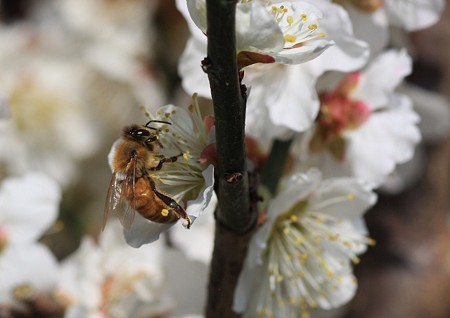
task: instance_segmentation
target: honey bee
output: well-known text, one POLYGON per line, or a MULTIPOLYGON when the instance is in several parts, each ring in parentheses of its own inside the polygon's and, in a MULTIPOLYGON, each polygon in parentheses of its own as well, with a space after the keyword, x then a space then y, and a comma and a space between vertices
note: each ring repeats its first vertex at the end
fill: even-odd
POLYGON ((158 123, 171 124, 168 122, 151 120, 145 125, 133 125, 124 128, 122 135, 111 154, 113 172, 107 195, 103 220, 103 230, 110 212, 115 212, 123 226, 127 229, 131 227, 136 211, 145 218, 158 223, 174 223, 180 218, 187 221, 187 229, 191 224, 191 220, 182 206, 169 196, 158 190, 155 183, 153 172, 160 170, 165 163, 173 163, 184 154, 168 157, 158 153, 163 146, 159 140, 160 129, 148 126, 152 123, 158 123))

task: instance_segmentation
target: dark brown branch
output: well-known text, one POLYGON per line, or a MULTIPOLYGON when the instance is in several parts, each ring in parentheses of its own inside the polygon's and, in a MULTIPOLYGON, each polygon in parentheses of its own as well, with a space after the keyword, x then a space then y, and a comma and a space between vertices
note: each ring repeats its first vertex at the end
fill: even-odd
POLYGON ((252 219, 249 207, 248 184, 248 177, 246 171, 246 160, 244 138, 245 130, 245 104, 240 89, 240 85, 236 59, 235 34, 235 1, 215 0, 207 0, 208 40, 208 56, 203 62, 203 67, 209 78, 214 107, 218 164, 218 186, 219 208, 217 216, 218 221, 234 232, 242 233, 248 230, 252 223, 252 219))
POLYGON ((235 40, 235 19, 236 1, 230 0, 207 0, 208 42, 208 55, 202 63, 203 70, 208 74, 214 107, 218 166, 218 191, 219 205, 216 215, 216 228, 214 250, 212 259, 206 313, 206 317, 238 317, 231 310, 235 286, 244 260, 251 229, 254 225, 257 213, 250 211, 249 196, 249 184, 246 166, 246 157, 244 140, 245 132, 245 103, 241 90, 237 64, 235 40))

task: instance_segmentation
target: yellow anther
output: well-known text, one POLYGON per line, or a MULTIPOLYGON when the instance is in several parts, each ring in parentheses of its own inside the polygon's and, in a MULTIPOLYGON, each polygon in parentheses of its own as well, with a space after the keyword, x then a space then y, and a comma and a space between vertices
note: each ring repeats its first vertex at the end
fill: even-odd
POLYGON ((329 239, 333 241, 335 241, 339 238, 339 234, 335 233, 330 235, 329 234, 329 239))
POLYGON ((353 264, 356 265, 360 263, 360 258, 355 256, 352 260, 353 264))
POLYGON ((319 27, 318 26, 317 24, 312 24, 308 25, 308 28, 311 30, 315 30, 319 27))
POLYGON ((367 239, 366 243, 371 246, 375 246, 376 245, 376 241, 374 239, 368 238, 367 239))
POLYGON ((306 21, 307 19, 307 15, 306 14, 302 14, 301 13, 300 18, 302 21, 306 21))
POLYGON ((186 153, 182 153, 184 154, 182 155, 184 160, 187 160, 185 161, 189 160, 189 152, 184 152, 186 153))
POLYGON ((288 298, 288 300, 290 304, 294 304, 295 302, 295 298, 291 296, 291 297, 288 298))
POLYGON ((283 233, 286 235, 288 235, 290 232, 290 228, 286 227, 283 229, 283 233))
POLYGON ((298 222, 298 217, 294 214, 293 213, 290 217, 291 221, 294 222, 298 222))
POLYGON ((353 245, 351 241, 347 240, 343 241, 344 246, 349 247, 353 247, 353 245))
POLYGON ((276 277, 276 281, 279 283, 283 281, 284 279, 285 278, 281 275, 279 275, 276 277))
POLYGON ((292 24, 294 21, 294 20, 293 16, 289 16, 285 19, 287 20, 288 24, 292 24))
POLYGON ((324 32, 320 32, 319 35, 319 37, 324 38, 326 37, 326 33, 324 32))
POLYGON ((349 193, 347 196, 347 198, 350 202, 351 201, 354 199, 354 194, 353 193, 349 193))
POLYGON ((297 37, 293 35, 287 34, 284 36, 284 40, 287 42, 294 43, 296 41, 297 37))
POLYGON ((165 217, 169 215, 169 211, 166 209, 162 209, 161 211, 161 215, 165 217))

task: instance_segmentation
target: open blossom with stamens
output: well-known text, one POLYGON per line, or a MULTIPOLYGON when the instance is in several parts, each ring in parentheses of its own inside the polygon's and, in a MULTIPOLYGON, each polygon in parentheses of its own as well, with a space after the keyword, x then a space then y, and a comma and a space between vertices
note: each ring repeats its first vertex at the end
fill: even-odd
POLYGON ((296 65, 272 64, 256 64, 246 67, 243 83, 251 88, 247 102, 247 119, 246 132, 253 136, 257 137, 261 140, 289 138, 293 133, 304 131, 310 127, 319 110, 319 99, 316 92, 316 81, 324 72, 334 70, 347 72, 356 70, 365 65, 369 56, 369 52, 367 44, 355 38, 353 34, 353 29, 348 15, 343 8, 335 4, 319 0, 314 3, 325 14, 321 24, 328 38, 334 41, 335 45, 328 49, 320 56, 311 61, 296 65))
POLYGON ((321 104, 319 114, 312 130, 305 134, 302 138, 302 163, 308 166, 314 165, 319 167, 327 177, 350 175, 369 183, 373 187, 379 186, 394 169, 397 164, 405 162, 412 158, 415 145, 420 141, 420 133, 417 126, 419 118, 412 108, 411 101, 404 95, 397 94, 393 91, 411 70, 411 60, 405 51, 392 51, 387 52, 375 59, 369 67, 363 71, 347 75, 334 90, 322 93, 320 97, 321 104))
MULTIPOLYGON (((334 42, 325 39, 326 35, 322 30, 319 21, 322 17, 322 13, 313 5, 305 1, 251 1, 243 0, 237 2, 236 13, 236 46, 241 67, 258 62, 269 63, 275 61, 288 64, 296 64, 305 62, 318 56, 334 42)), ((202 31, 207 35, 206 12, 205 0, 186 0, 191 18, 202 31)), ((179 8, 183 5, 178 3, 179 8)))
POLYGON ((322 180, 320 172, 314 169, 305 174, 294 174, 287 180, 279 194, 270 201, 267 212, 267 221, 255 234, 250 242, 249 251, 239 278, 234 300, 234 311, 243 312, 245 317, 309 317, 308 310, 315 308, 329 309, 342 305, 352 298, 356 289, 356 282, 352 272, 351 261, 356 264, 359 260, 357 255, 365 251, 367 245, 373 241, 366 237, 367 232, 362 216, 367 209, 375 203, 376 197, 374 193, 364 187, 353 178, 341 178, 322 180))
MULTIPOLYGON (((212 117, 203 118, 200 112, 196 95, 194 95, 192 104, 186 109, 172 105, 164 106, 157 110, 154 116, 150 115, 151 119, 169 123, 155 124, 160 129, 159 140, 163 146, 160 151, 165 156, 175 156, 182 153, 182 158, 172 163, 166 163, 161 170, 152 172, 152 177, 156 184, 156 188, 176 201, 184 207, 192 222, 209 206, 213 192, 214 176, 214 167, 209 159, 204 156, 207 151, 215 141, 215 137, 212 117)), ((125 238, 131 246, 136 247, 155 241, 159 236, 161 232, 166 230, 174 224, 156 223, 146 219, 137 213, 130 229, 124 229, 125 238)), ((115 147, 114 145, 109 157, 111 162, 115 147)))

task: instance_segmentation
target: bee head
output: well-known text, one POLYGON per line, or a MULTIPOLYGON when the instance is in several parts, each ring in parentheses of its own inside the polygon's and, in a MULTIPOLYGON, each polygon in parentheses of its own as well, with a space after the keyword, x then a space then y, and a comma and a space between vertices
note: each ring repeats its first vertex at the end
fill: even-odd
POLYGON ((145 126, 139 125, 133 125, 125 128, 123 132, 123 137, 128 140, 132 141, 137 142, 147 147, 153 151, 155 143, 162 147, 162 146, 159 140, 159 135, 160 129, 148 126, 150 123, 155 122, 169 124, 171 123, 167 122, 154 120, 150 120, 145 126))

